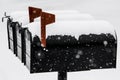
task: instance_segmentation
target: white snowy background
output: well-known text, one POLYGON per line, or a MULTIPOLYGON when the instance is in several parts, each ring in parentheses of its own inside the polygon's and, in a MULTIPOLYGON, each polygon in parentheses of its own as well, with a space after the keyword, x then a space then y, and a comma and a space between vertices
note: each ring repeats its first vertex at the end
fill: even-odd
MULTIPOLYGON (((34 6, 39 7, 46 10, 65 10, 67 9, 78 10, 82 13, 88 13, 92 15, 97 20, 106 20, 113 24, 117 32, 118 38, 118 42, 117 61, 117 68, 115 69, 109 69, 97 70, 76 72, 68 73, 68 80, 120 80, 120 53, 120 48, 119 50, 120 44, 120 5, 120 0, 0 0, 0 20, 5 11, 8 13, 19 10, 27 10, 27 7, 30 6, 34 6)), ((8 51, 7 35, 6 22, 3 23, 0 21, 0 80, 57 80, 57 72, 44 73, 30 74, 26 67, 25 67, 17 57, 15 57, 9 49, 8 51)))

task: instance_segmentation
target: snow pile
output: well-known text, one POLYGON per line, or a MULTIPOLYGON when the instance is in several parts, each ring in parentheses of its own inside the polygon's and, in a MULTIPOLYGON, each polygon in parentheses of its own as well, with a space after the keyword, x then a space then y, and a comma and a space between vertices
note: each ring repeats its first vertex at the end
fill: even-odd
POLYGON ((93 17, 89 14, 82 14, 78 13, 80 14, 69 14, 57 15, 56 13, 56 21, 59 20, 93 20, 93 17))
POLYGON ((82 13, 78 12, 80 11, 74 10, 52 10, 48 11, 45 11, 53 14, 55 14, 56 18, 56 22, 58 20, 90 20, 94 19, 93 16, 91 16, 90 14, 82 13))
MULTIPOLYGON (((89 14, 87 14, 79 13, 79 11, 73 10, 54 10, 56 11, 52 10, 54 11, 45 11, 56 15, 56 21, 59 20, 91 20, 94 18, 89 14)), ((10 14, 11 18, 13 18, 13 21, 16 22, 16 21, 20 23, 21 25, 21 22, 23 26, 29 24, 29 15, 28 11, 17 11, 15 12, 14 12, 10 14)), ((34 21, 38 21, 41 19, 38 18, 34 21)))
POLYGON ((90 21, 59 21, 57 22, 46 26, 46 34, 47 36, 45 37, 52 35, 71 35, 76 37, 77 40, 78 38, 81 34, 97 34, 106 33, 110 33, 114 35, 115 35, 113 26, 108 22, 103 20, 94 20, 90 21))
MULTIPOLYGON (((13 17, 13 21, 24 22, 30 22, 29 21, 29 12, 27 11, 14 11, 16 12, 12 12, 10 15, 12 19, 13 17)), ((72 14, 70 15, 75 14, 79 14, 79 11, 73 10, 54 10, 56 11, 52 10, 54 11, 50 10, 52 11, 45 11, 53 14, 58 14, 56 15, 63 14, 72 14)), ((25 23, 22 23, 22 25, 23 24, 25 23)), ((27 24, 29 23, 26 23, 27 24)))
MULTIPOLYGON (((103 20, 94 20, 94 18, 89 14, 88 14, 79 13, 79 11, 71 10, 58 10, 54 11, 55 10, 51 11, 46 11, 46 12, 55 14, 56 18, 56 22, 52 24, 47 25, 46 28, 46 39, 47 37, 47 36, 54 35, 71 35, 76 37, 77 40, 78 38, 81 34, 97 34, 106 33, 110 33, 114 35, 115 35, 113 26, 108 22, 103 20)), ((31 32, 33 37, 36 35, 40 37, 41 39, 41 18, 39 17, 33 20, 35 21, 31 23, 29 23, 29 13, 26 11, 17 11, 19 12, 15 12, 11 14, 11 18, 12 17, 14 21, 19 21, 17 22, 22 23, 22 27, 28 27, 29 31, 31 32)))
MULTIPOLYGON (((108 22, 103 20, 93 20, 95 21, 91 20, 93 21, 59 21, 55 23, 47 25, 46 28, 46 39, 48 36, 55 35, 71 35, 76 37, 77 40, 79 36, 83 34, 97 34, 106 33, 110 33, 114 35, 115 37, 114 29, 112 25, 108 22)), ((40 37, 41 39, 41 28, 40 24, 42 23, 38 22, 34 22, 29 24, 25 26, 22 27, 28 27, 28 29, 32 34, 33 37, 36 35, 40 37)))

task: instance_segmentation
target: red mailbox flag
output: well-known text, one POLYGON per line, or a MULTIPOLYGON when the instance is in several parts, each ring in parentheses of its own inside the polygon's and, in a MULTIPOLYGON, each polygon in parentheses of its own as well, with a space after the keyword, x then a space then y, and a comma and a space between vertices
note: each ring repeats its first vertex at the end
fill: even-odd
POLYGON ((34 19, 41 16, 42 14, 42 9, 31 7, 29 7, 29 21, 30 23, 35 21, 34 20, 34 19))
POLYGON ((44 12, 42 12, 42 9, 31 7, 29 7, 29 16, 30 20, 29 18, 30 22, 33 22, 35 18, 40 17, 41 17, 41 21, 40 19, 41 23, 40 27, 41 25, 41 41, 42 47, 46 47, 46 25, 50 24, 55 22, 55 15, 50 13, 44 12))

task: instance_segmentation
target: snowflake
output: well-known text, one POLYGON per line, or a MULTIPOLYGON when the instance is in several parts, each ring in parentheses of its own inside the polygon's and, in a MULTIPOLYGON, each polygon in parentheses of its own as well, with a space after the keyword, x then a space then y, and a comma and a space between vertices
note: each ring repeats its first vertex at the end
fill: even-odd
POLYGON ((92 35, 89 36, 92 37, 92 35))
POLYGON ((46 52, 48 52, 48 49, 46 49, 46 52))
POLYGON ((108 43, 107 41, 103 41, 103 43, 106 47, 108 43))
POLYGON ((90 58, 87 57, 86 59, 88 60, 90 58))
POLYGON ((67 69, 70 69, 70 67, 67 67, 67 69))
POLYGON ((92 63, 93 63, 93 59, 89 59, 89 62, 92 63))
POLYGON ((106 66, 109 66, 109 63, 106 63, 106 66))
POLYGON ((46 49, 47 48, 43 48, 44 52, 46 49))
POLYGON ((104 67, 101 66, 98 68, 102 69, 104 67))
POLYGON ((91 45, 87 44, 85 45, 88 47, 91 45))
POLYGON ((69 48, 68 45, 67 48, 69 48))
POLYGON ((77 53, 76 58, 79 59, 80 57, 79 53, 78 55, 77 53))
POLYGON ((77 54, 79 55, 83 55, 83 51, 79 50, 77 54))
POLYGON ((52 68, 48 70, 51 72, 52 70, 52 68))
POLYGON ((40 68, 41 71, 44 69, 40 68))
POLYGON ((67 52, 66 54, 68 55, 70 53, 67 52))
POLYGON ((42 59, 39 59, 39 61, 42 61, 42 59))
POLYGON ((83 51, 79 50, 76 55, 75 58, 79 59, 82 54, 83 56, 83 51))
POLYGON ((39 58, 41 55, 41 53, 38 53, 39 58))
POLYGON ((111 63, 108 64, 112 65, 112 61, 111 63))
POLYGON ((71 65, 74 65, 76 63, 71 63, 71 65))
POLYGON ((59 37, 56 39, 60 40, 62 38, 59 37))
POLYGON ((67 59, 64 60, 67 61, 67 59))

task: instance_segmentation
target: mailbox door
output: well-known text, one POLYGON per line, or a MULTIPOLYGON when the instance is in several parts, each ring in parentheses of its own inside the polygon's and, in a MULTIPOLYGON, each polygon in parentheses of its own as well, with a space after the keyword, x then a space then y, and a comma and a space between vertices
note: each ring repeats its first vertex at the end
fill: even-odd
POLYGON ((20 32, 21 28, 22 27, 18 24, 16 24, 16 33, 17 45, 17 54, 18 58, 22 61, 22 37, 20 32))
POLYGON ((8 39, 9 45, 9 49, 11 49, 14 53, 14 54, 18 55, 16 53, 17 51, 16 44, 17 46, 16 41, 16 33, 15 32, 16 30, 15 25, 16 27, 16 22, 10 22, 9 24, 9 21, 7 25, 8 29, 8 39))
POLYGON ((31 33, 27 30, 25 30, 25 47, 26 59, 26 65, 29 70, 31 70, 31 33))
POLYGON ((13 40, 13 29, 10 25, 9 23, 8 27, 9 39, 8 39, 10 43, 10 48, 14 53, 14 49, 13 40))

